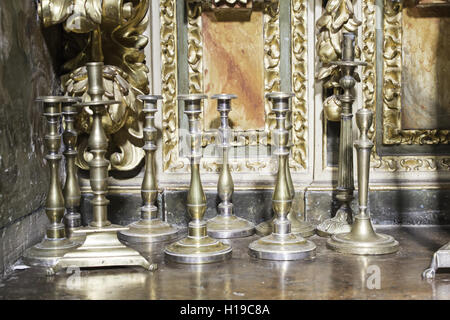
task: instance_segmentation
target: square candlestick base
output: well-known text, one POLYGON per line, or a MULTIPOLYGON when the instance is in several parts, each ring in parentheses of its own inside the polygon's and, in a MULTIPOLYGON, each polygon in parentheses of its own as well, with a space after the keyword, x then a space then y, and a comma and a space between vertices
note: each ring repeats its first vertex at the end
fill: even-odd
POLYGON ((88 227, 74 231, 75 234, 80 233, 86 233, 86 238, 84 242, 81 246, 74 250, 65 254, 56 264, 47 271, 49 275, 56 273, 63 268, 72 267, 86 268, 93 267, 128 266, 140 266, 148 270, 153 271, 157 269, 157 264, 151 264, 135 250, 126 246, 120 242, 117 236, 118 231, 126 230, 126 227, 115 225, 109 225, 109 226, 97 228, 95 227, 88 227))
POLYGON ((450 242, 445 245, 445 246, 441 247, 438 251, 434 253, 430 267, 423 272, 423 278, 428 279, 434 279, 436 271, 441 268, 450 268, 450 242))

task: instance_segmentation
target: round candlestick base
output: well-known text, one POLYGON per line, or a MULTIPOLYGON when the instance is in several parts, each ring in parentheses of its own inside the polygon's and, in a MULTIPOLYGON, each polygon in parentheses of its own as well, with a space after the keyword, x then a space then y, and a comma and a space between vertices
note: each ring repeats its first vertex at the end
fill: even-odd
POLYGON ((316 252, 316 245, 312 242, 294 234, 290 233, 285 235, 273 234, 256 240, 249 245, 249 255, 255 258, 269 260, 285 261, 292 260, 298 260, 311 259, 315 258, 316 252))
POLYGON ((25 264, 30 266, 45 267, 52 267, 56 265, 59 259, 63 257, 67 253, 75 249, 81 245, 81 243, 70 240, 66 238, 60 239, 51 239, 45 238, 43 241, 32 247, 26 250, 23 256, 23 260, 25 264))
POLYGON ((356 216, 351 232, 342 234, 333 235, 327 242, 327 247, 338 252, 343 253, 359 255, 378 255, 389 254, 397 252, 399 248, 399 243, 391 236, 374 232, 370 219, 371 218, 364 218, 356 216))
MULTIPOLYGON (((287 218, 291 223, 291 233, 295 235, 299 235, 305 238, 309 237, 315 234, 315 228, 309 223, 305 221, 300 220, 293 214, 289 213, 287 218)), ((256 233, 261 236, 265 236, 270 235, 273 231, 273 223, 275 218, 274 216, 271 220, 262 222, 256 226, 256 233)))
POLYGON ((247 237, 253 235, 255 231, 255 227, 253 223, 245 219, 238 217, 234 215, 220 215, 210 219, 207 223, 207 229, 208 235, 214 238, 224 239, 235 238, 247 237))
POLYGON ((175 240, 179 238, 181 230, 166 223, 158 219, 148 220, 143 219, 132 223, 128 226, 129 230, 120 231, 118 234, 118 238, 129 243, 146 243, 167 242, 175 240))
POLYGON ((169 261, 188 264, 204 264, 224 261, 225 260, 231 258, 232 251, 232 247, 208 236, 202 237, 197 237, 189 236, 181 240, 171 244, 164 250, 165 254, 169 261))

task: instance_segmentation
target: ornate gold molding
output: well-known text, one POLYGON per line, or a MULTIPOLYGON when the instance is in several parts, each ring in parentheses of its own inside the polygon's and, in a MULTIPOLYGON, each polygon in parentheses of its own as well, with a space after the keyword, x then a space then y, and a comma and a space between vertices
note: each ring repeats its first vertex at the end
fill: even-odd
MULTIPOLYGON (((162 94, 164 98, 163 107, 163 150, 164 172, 188 172, 187 161, 179 157, 178 108, 176 99, 178 82, 177 75, 177 41, 176 0, 162 0, 160 4, 162 63, 162 94)), ((292 82, 296 97, 293 104, 293 160, 291 164, 294 171, 306 170, 307 148, 306 134, 307 129, 306 92, 306 56, 307 52, 306 37, 306 0, 292 0, 291 4, 293 17, 292 36, 292 52, 294 56, 292 63, 292 82)), ((268 1, 268 5, 264 7, 264 92, 280 91, 280 38, 279 15, 279 1, 268 1)), ((188 63, 189 93, 203 93, 202 37, 201 8, 200 2, 189 2, 187 11, 188 19, 187 29, 188 49, 188 63)), ((252 158, 248 159, 235 159, 230 161, 231 170, 238 172, 272 172, 275 168, 275 161, 270 157, 263 159, 252 158)), ((248 130, 239 134, 234 133, 234 145, 248 145, 267 144, 268 137, 265 133, 273 125, 274 119, 267 114, 271 107, 266 103, 266 131, 248 130)), ((220 164, 214 159, 203 158, 201 167, 208 172, 217 172, 220 168, 220 164)), ((204 145, 214 142, 214 137, 207 131, 202 139, 204 145)))
MULTIPOLYGON (((362 50, 363 60, 368 63, 366 67, 363 67, 362 77, 363 91, 363 102, 366 108, 376 112, 376 36, 375 13, 375 0, 362 1, 363 19, 362 34, 363 46, 362 50)), ((401 172, 410 172, 414 171, 419 172, 450 171, 450 158, 443 156, 379 156, 375 147, 371 155, 371 166, 373 170, 378 171, 401 172)), ((369 132, 372 140, 376 145, 376 123, 375 120, 369 132)), ((396 6, 392 1, 387 0, 384 6, 396 6)), ((384 16, 385 18, 391 14, 385 12, 384 16)), ((397 8, 394 12, 399 12, 397 8)), ((392 7, 389 9, 392 13, 392 7)))
POLYGON ((401 98, 402 90, 401 86, 402 76, 402 10, 403 6, 401 2, 385 1, 384 16, 384 25, 383 30, 384 34, 383 43, 383 88, 382 92, 383 104, 382 114, 383 130, 383 144, 391 145, 406 144, 427 145, 448 144, 450 140, 450 130, 406 130, 401 128, 402 99, 401 98))
MULTIPOLYGON (((84 102, 88 100, 87 89, 87 74, 84 65, 90 61, 104 61, 103 78, 105 89, 105 98, 118 100, 122 103, 110 106, 102 120, 109 140, 109 146, 107 156, 111 162, 111 169, 126 171, 136 168, 142 160, 144 153, 141 148, 143 141, 142 123, 139 119, 143 105, 135 96, 149 92, 148 70, 143 51, 148 42, 148 38, 143 35, 148 25, 148 0, 125 2, 114 0, 41 0, 38 4, 39 15, 45 27, 57 24, 63 24, 64 30, 64 53, 66 60, 63 66, 64 74, 61 78, 65 95, 82 97, 84 102)), ((77 128, 82 132, 78 141, 78 156, 76 160, 77 165, 83 169, 88 169, 87 161, 91 155, 87 152, 87 139, 92 123, 91 111, 86 107, 81 111, 76 123, 77 128)))

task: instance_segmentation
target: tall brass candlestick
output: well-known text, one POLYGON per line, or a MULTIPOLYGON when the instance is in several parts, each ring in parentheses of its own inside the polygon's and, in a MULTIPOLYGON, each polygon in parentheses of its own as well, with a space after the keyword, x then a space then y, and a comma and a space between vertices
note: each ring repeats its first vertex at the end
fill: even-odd
POLYGON ((211 237, 218 238, 234 238, 250 236, 254 233, 255 225, 248 220, 238 217, 233 214, 233 206, 231 199, 234 189, 233 181, 228 162, 229 150, 231 146, 231 136, 232 132, 229 123, 229 113, 231 110, 231 99, 237 98, 237 95, 217 94, 210 98, 218 100, 218 104, 217 109, 220 114, 221 124, 218 130, 218 142, 217 146, 222 149, 222 157, 223 161, 218 183, 217 187, 217 191, 221 201, 218 207, 218 215, 208 221, 207 225, 208 233, 211 237))
POLYGON ((47 227, 46 236, 42 242, 27 250, 24 255, 24 262, 29 265, 51 267, 56 264, 59 258, 69 251, 75 248, 78 244, 67 239, 64 226, 62 222, 64 211, 64 199, 59 178, 59 168, 62 157, 60 153, 61 141, 61 135, 59 132, 59 125, 61 121, 61 104, 67 104, 76 102, 77 100, 72 98, 57 96, 45 96, 36 98, 36 102, 42 102, 44 109, 44 115, 47 121, 47 133, 45 136, 45 144, 48 151, 46 157, 50 171, 50 183, 45 206, 46 214, 51 224, 47 227))
POLYGON ((289 171, 288 164, 288 157, 290 152, 289 139, 289 133, 286 129, 286 120, 289 109, 289 99, 294 95, 290 93, 280 93, 276 92, 267 94, 266 98, 271 99, 273 103, 273 107, 272 111, 276 114, 276 128, 273 132, 273 139, 277 150, 273 153, 278 156, 278 174, 272 201, 273 209, 276 215, 273 225, 273 233, 255 241, 249 245, 249 254, 256 258, 271 260, 294 260, 315 258, 316 245, 298 234, 291 233, 291 222, 286 218, 292 207, 293 194, 289 187, 287 171, 289 171))
POLYGON ((354 222, 352 226, 351 232, 342 234, 333 235, 327 242, 328 247, 339 252, 360 255, 377 255, 393 253, 397 251, 399 247, 399 243, 391 236, 375 232, 372 225, 368 205, 368 192, 370 165, 370 156, 373 145, 372 141, 368 138, 368 132, 373 120, 373 111, 363 108, 356 113, 356 120, 360 133, 360 137, 355 143, 355 147, 357 151, 358 181, 359 214, 355 216, 354 222))
POLYGON ((83 235, 74 236, 73 231, 79 229, 81 226, 81 216, 79 210, 81 195, 77 174, 77 169, 75 163, 75 159, 77 155, 76 145, 78 133, 77 132, 74 125, 75 118, 80 108, 74 106, 74 102, 62 103, 62 113, 64 118, 65 128, 63 135, 63 139, 65 147, 64 155, 66 160, 66 181, 63 190, 64 199, 65 199, 66 214, 64 218, 66 233, 69 238, 74 241, 83 242, 83 235))
POLYGON ((90 184, 94 195, 92 201, 93 220, 87 227, 72 231, 76 234, 86 234, 84 244, 75 250, 64 255, 50 271, 50 273, 56 272, 60 269, 71 266, 84 267, 99 267, 132 265, 141 266, 150 270, 156 269, 156 265, 151 264, 135 250, 127 247, 120 242, 117 237, 118 232, 129 228, 111 224, 107 219, 107 208, 109 201, 106 197, 108 190, 108 172, 109 162, 105 157, 108 145, 108 141, 102 123, 102 117, 106 110, 107 105, 120 103, 119 101, 103 100, 104 89, 103 84, 103 62, 91 62, 86 64, 88 76, 88 92, 92 100, 78 105, 79 106, 89 106, 93 113, 93 121, 88 143, 89 148, 92 158, 89 162, 90 174, 90 184))
POLYGON ((352 146, 353 142, 352 121, 353 116, 352 105, 355 99, 351 93, 355 85, 354 70, 358 65, 366 65, 362 62, 354 61, 355 41, 355 33, 343 33, 343 44, 342 61, 336 61, 332 63, 341 67, 343 77, 341 78, 340 84, 344 91, 343 95, 337 97, 342 102, 342 106, 339 152, 338 174, 337 199, 341 204, 334 217, 326 220, 317 226, 316 230, 318 235, 325 237, 335 234, 346 233, 350 232, 353 214, 350 204, 353 199, 354 186, 353 157, 353 151, 352 146))
MULTIPOLYGON (((291 222, 291 232, 294 234, 298 234, 303 237, 309 237, 315 234, 315 229, 313 225, 304 220, 300 220, 298 216, 293 210, 292 206, 286 218, 291 222)), ((262 222, 256 226, 256 232, 258 235, 265 236, 271 234, 273 231, 273 226, 276 216, 273 216, 270 220, 262 222)), ((289 106, 289 110, 286 117, 286 129, 289 133, 289 138, 288 147, 291 148, 292 144, 292 112, 290 105, 289 106)), ((289 164, 289 157, 288 155, 286 169, 286 173, 287 181, 290 193, 293 199, 295 196, 295 191, 290 171, 289 164)))
POLYGON ((201 145, 201 139, 202 135, 200 128, 201 100, 207 98, 207 95, 195 94, 190 95, 181 95, 177 98, 185 102, 185 112, 189 121, 189 132, 191 153, 189 154, 191 170, 191 179, 187 199, 187 210, 191 218, 188 227, 188 237, 169 245, 165 250, 165 254, 169 260, 180 263, 195 264, 211 263, 221 261, 231 257, 232 249, 230 245, 223 243, 208 236, 207 231, 207 224, 203 219, 206 208, 206 197, 202 185, 200 177, 200 160, 202 156, 201 145))
POLYGON ((144 131, 144 139, 145 143, 143 148, 145 152, 145 171, 141 189, 141 193, 143 201, 143 205, 141 208, 141 219, 129 225, 129 230, 119 231, 119 238, 130 243, 149 243, 174 240, 179 236, 179 229, 168 224, 162 221, 158 218, 158 209, 155 203, 157 198, 158 192, 155 169, 155 158, 157 131, 155 127, 155 114, 157 111, 157 101, 163 96, 155 95, 142 95, 137 98, 145 102, 143 112, 145 114, 144 131))

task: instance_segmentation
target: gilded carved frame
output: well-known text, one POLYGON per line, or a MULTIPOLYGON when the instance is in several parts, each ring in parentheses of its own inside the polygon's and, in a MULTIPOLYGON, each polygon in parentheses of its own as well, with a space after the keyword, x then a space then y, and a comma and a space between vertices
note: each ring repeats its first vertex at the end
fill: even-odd
MULTIPOLYGON (((162 73, 162 93, 163 97, 162 128, 163 142, 162 151, 164 172, 188 172, 189 168, 187 159, 180 157, 179 147, 179 121, 177 94, 178 87, 177 68, 177 12, 176 0, 161 0, 160 2, 162 73)), ((308 124, 306 92, 307 84, 307 43, 306 24, 307 4, 306 0, 291 0, 291 86, 295 96, 292 102, 292 140, 293 144, 290 165, 293 172, 301 172, 307 170, 307 136, 308 124)), ((280 91, 280 43, 279 10, 267 8, 264 12, 264 49, 265 53, 264 64, 265 71, 264 76, 265 92, 280 91)), ((202 53, 201 24, 200 7, 191 5, 188 9, 188 49, 189 93, 199 93, 203 91, 202 67, 202 53)), ((275 168, 275 161, 272 157, 262 158, 234 159, 230 164, 231 170, 237 172, 273 172, 275 168)), ((220 165, 215 159, 203 158, 201 167, 209 172, 218 171, 220 165)), ((272 120, 268 114, 269 107, 266 103, 266 131, 271 125, 272 120)), ((245 144, 251 144, 251 138, 245 144)), ((262 138, 259 143, 265 143, 262 138)))
MULTIPOLYGON (((383 80, 379 82, 382 87, 380 96, 381 120, 383 138, 382 143, 424 144, 437 143, 448 143, 448 133, 443 130, 401 130, 400 125, 401 97, 401 33, 402 29, 401 20, 402 4, 389 0, 384 0, 384 9, 382 13, 383 28, 382 37, 383 48, 382 53, 382 73, 378 75, 383 80)), ((362 35, 363 46, 362 50, 363 58, 368 64, 363 70, 363 103, 376 114, 377 102, 377 72, 376 39, 377 35, 375 9, 377 0, 362 1, 363 18, 362 35)), ((437 156, 433 155, 425 156, 410 155, 406 156, 380 156, 374 147, 371 159, 371 167, 376 171, 403 172, 421 172, 450 171, 450 158, 446 156, 437 156)), ((370 132, 371 138, 375 143, 377 121, 374 122, 370 132)))

